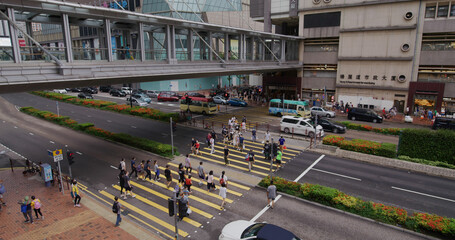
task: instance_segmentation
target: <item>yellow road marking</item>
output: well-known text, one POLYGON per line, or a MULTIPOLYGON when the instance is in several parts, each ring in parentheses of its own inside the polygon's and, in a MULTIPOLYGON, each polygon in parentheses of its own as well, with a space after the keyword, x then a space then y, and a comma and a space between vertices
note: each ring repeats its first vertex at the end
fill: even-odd
MULTIPOLYGON (((213 160, 199 155, 196 157, 199 157, 205 160, 212 162, 218 163, 221 161, 213 160)), ((248 171, 248 168, 246 168, 234 165, 230 164, 232 165, 228 165, 234 168, 240 169, 246 171, 248 171)), ((253 170, 250 171, 253 173, 255 173, 263 176, 267 176, 269 174, 267 174, 253 170)), ((196 155, 191 154, 194 156, 196 155)))
MULTIPOLYGON (((230 154, 230 156, 234 156, 243 159, 241 160, 237 160, 230 158, 227 159, 231 162, 235 162, 239 163, 243 165, 247 165, 248 167, 248 163, 245 159, 244 161, 245 158, 238 155, 230 154)), ((224 157, 216 155, 211 154, 207 151, 208 152, 200 150, 200 152, 206 155, 210 156, 224 159, 224 157)), ((269 169, 269 168, 261 166, 255 166, 255 167, 266 170, 267 172, 269 169)), ((259 161, 259 163, 264 164, 264 163, 259 161)), ((256 160, 255 163, 257 162, 256 160)))
MULTIPOLYGON (((255 152, 258 153, 263 154, 262 151, 263 147, 251 146, 253 145, 247 144, 245 142, 245 150, 249 150, 251 148, 261 149, 261 151, 252 149, 254 153, 255 152)), ((292 158, 287 156, 295 156, 298 154, 284 153, 283 152, 282 158, 289 159, 290 159, 292 158)), ((228 145, 231 146, 233 145, 228 145)))
MULTIPOLYGON (((143 216, 160 225, 166 228, 171 231, 174 231, 175 229, 176 228, 172 225, 138 208, 124 201, 119 199, 120 204, 138 213, 143 216)), ((109 198, 114 199, 114 196, 104 191, 100 191, 100 195, 101 194, 109 198)), ((188 233, 182 230, 180 230, 179 233, 182 237, 184 237, 188 236, 188 233)))
MULTIPOLYGON (((246 143, 251 144, 257 145, 262 149, 264 144, 263 144, 260 142, 254 142, 249 140, 245 140, 246 143)), ((283 151, 287 152, 288 151, 297 153, 295 154, 289 154, 293 156, 294 156, 300 153, 302 151, 290 149, 286 149, 283 151)))
MULTIPOLYGON (((239 155, 235 155, 231 153, 229 153, 229 156, 233 156, 241 158, 242 160, 245 159, 246 154, 247 153, 248 153, 247 149, 245 149, 245 152, 243 152, 236 150, 232 148, 228 149, 233 152, 242 153, 240 154, 245 154, 244 156, 239 155)), ((269 164, 269 162, 264 162, 260 160, 256 159, 255 164, 256 162, 257 161, 262 164, 262 163, 265 164, 269 164)), ((215 148, 225 149, 223 147, 219 146, 215 146, 215 148)), ((210 148, 206 148, 204 149, 210 150, 210 148)), ((284 163, 287 161, 282 161, 282 163, 284 163)), ((223 160, 224 158, 224 152, 223 154, 223 160)))
MULTIPOLYGON (((130 183, 134 186, 150 193, 154 195, 164 199, 167 201, 170 197, 166 195, 160 193, 142 185, 133 181, 130 181, 130 183)), ((210 214, 194 207, 191 207, 192 211, 201 215, 207 218, 211 218, 214 216, 210 214)))
MULTIPOLYGON (((217 194, 215 194, 211 192, 209 192, 205 190, 195 187, 194 188, 194 183, 191 188, 193 192, 193 190, 194 190, 205 194, 212 197, 222 200, 223 198, 217 194)), ((232 199, 226 198, 225 197, 225 201, 228 203, 232 203, 233 201, 232 199)), ((173 178, 173 182, 177 183, 178 185, 178 180, 173 178)))

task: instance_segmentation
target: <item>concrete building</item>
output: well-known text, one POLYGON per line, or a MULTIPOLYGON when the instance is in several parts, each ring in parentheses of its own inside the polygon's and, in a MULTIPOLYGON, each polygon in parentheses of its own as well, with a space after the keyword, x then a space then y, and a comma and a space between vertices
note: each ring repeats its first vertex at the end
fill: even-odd
POLYGON ((257 20, 265 23, 264 29, 268 29, 270 24, 277 25, 277 33, 293 35, 297 33, 304 38, 299 47, 299 58, 304 64, 304 68, 295 73, 288 73, 288 76, 271 77, 271 82, 280 82, 280 78, 286 78, 296 86, 296 94, 302 98, 314 101, 341 101, 366 108, 378 109, 396 107, 401 113, 408 107, 413 111, 428 109, 455 113, 455 1, 377 0, 251 0, 250 16, 257 20))

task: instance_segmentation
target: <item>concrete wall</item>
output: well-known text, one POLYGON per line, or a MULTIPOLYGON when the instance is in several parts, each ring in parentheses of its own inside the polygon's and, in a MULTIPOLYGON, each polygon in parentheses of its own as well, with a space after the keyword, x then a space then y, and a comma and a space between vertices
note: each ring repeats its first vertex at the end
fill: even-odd
POLYGON ((455 51, 421 51, 420 58, 420 65, 439 65, 437 66, 446 65, 455 65, 455 51))
POLYGON ((338 53, 336 52, 304 52, 303 58, 303 62, 306 64, 337 64, 338 60, 338 53))

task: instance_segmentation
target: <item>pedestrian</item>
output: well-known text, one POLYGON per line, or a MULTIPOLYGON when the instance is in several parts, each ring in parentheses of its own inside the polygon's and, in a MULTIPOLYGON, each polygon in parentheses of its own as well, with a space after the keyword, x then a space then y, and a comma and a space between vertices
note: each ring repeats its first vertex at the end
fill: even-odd
POLYGON ((214 129, 215 128, 212 128, 211 133, 211 139, 212 137, 215 141, 216 139, 216 133, 214 129))
POLYGON ((189 197, 187 194, 183 194, 183 198, 182 196, 178 201, 178 220, 180 221, 185 217, 189 216, 189 197))
POLYGON ((169 165, 166 165, 165 174, 166 179, 167 183, 167 188, 170 188, 170 184, 172 183, 172 177, 171 172, 169 168, 169 165))
POLYGON ((35 198, 35 196, 32 196, 31 199, 32 199, 31 206, 35 213, 36 217, 36 219, 39 219, 38 212, 40 216, 43 221, 44 217, 42 213, 41 212, 41 205, 42 207, 40 200, 35 198))
POLYGON ((133 188, 130 182, 130 178, 128 177, 128 173, 126 172, 124 176, 124 183, 125 193, 124 197, 125 201, 127 199, 127 195, 133 196, 131 197, 134 198, 137 196, 132 193, 132 188, 133 188))
POLYGON ((273 210, 274 206, 274 201, 276 197, 276 186, 274 184, 273 180, 271 180, 270 184, 267 189, 267 194, 268 206, 272 208, 273 210))
POLYGON ((271 133, 270 135, 269 130, 267 130, 265 136, 265 142, 272 140, 271 139, 271 133))
POLYGON ((225 145, 224 150, 224 157, 225 165, 231 164, 230 163, 230 161, 228 159, 229 154, 229 150, 227 145, 225 145))
POLYGON ((239 149, 237 149, 243 152, 244 148, 245 150, 244 139, 243 134, 240 134, 239 139, 239 149))
POLYGON ((242 119, 243 120, 241 121, 246 123, 247 119, 245 115, 244 115, 242 119))
POLYGON ((175 186, 173 191, 175 198, 178 198, 180 194, 182 191, 182 185, 181 183, 177 183, 175 186))
POLYGON ((270 160, 271 149, 271 145, 270 145, 269 141, 266 141, 263 148, 264 158, 265 156, 264 160, 270 160))
POLYGON ((222 173, 219 179, 220 186, 222 184, 224 184, 227 188, 228 184, 228 178, 225 173, 225 171, 222 171, 222 173))
POLYGON ((123 209, 123 208, 119 201, 117 196, 114 197, 114 202, 112 208, 113 214, 114 212, 117 216, 115 227, 117 227, 119 226, 121 221, 122 221, 121 214, 121 209, 123 209))
POLYGON ((223 126, 222 132, 223 140, 223 145, 224 143, 225 145, 228 140, 228 133, 227 129, 223 126))
POLYGON ((125 172, 121 171, 123 172, 120 172, 119 177, 120 193, 120 197, 124 197, 126 200, 126 196, 123 194, 123 190, 125 187, 125 180, 124 175, 125 177, 125 172))
POLYGON ((148 176, 150 181, 151 179, 151 162, 152 161, 148 160, 147 161, 144 168, 145 168, 146 175, 145 175, 144 179, 145 181, 148 176))
POLYGON ((191 191, 190 189, 192 185, 191 174, 190 175, 189 173, 188 178, 185 179, 185 186, 188 190, 190 193, 191 191))
POLYGON ((186 154, 185 163, 186 174, 188 174, 192 172, 192 168, 191 163, 189 156, 189 154, 186 154))
POLYGON ((216 188, 213 180, 214 180, 213 174, 213 170, 212 169, 209 173, 209 175, 207 177, 207 185, 208 191, 209 193, 212 188, 215 190, 216 190, 216 188))
MULTIPOLYGON (((234 130, 235 129, 231 128, 229 134, 229 141, 234 141, 233 140, 234 130)), ((233 144, 232 142, 230 143, 233 144)))
POLYGON ((211 138, 212 140, 211 133, 208 133, 206 138, 206 142, 209 147, 210 147, 211 141, 210 143, 211 138))
POLYGON ((251 173, 252 167, 253 169, 254 160, 255 160, 254 158, 254 154, 252 150, 250 149, 246 157, 246 159, 248 162, 249 173, 250 171, 251 173))
POLYGON ((192 138, 191 147, 191 153, 194 154, 195 152, 195 147, 196 141, 194 137, 192 138))
POLYGON ((154 180, 155 182, 160 180, 160 172, 159 167, 157 163, 157 160, 154 160, 154 174, 155 172, 154 180))
POLYGON ((203 163, 204 162, 200 161, 199 166, 197 168, 198 174, 200 179, 199 186, 200 188, 202 185, 204 180, 206 180, 205 174, 206 175, 203 167, 203 163))
POLYGON ((81 207, 80 203, 81 199, 81 195, 79 191, 78 184, 77 186, 77 181, 75 180, 73 180, 73 184, 72 191, 74 198, 74 207, 81 207))
POLYGON ((196 140, 195 147, 196 155, 200 154, 201 156, 202 154, 202 152, 201 154, 199 150, 200 148, 200 142, 199 144, 198 140, 196 140))
POLYGON ((223 183, 222 183, 220 188, 219 195, 220 197, 221 195, 222 201, 220 208, 222 211, 224 208, 224 206, 227 193, 227 189, 225 184, 223 183))
POLYGON ((119 165, 119 169, 122 173, 122 171, 126 171, 126 165, 125 160, 126 159, 122 158, 119 165))
POLYGON ((130 179, 131 177, 134 171, 135 174, 136 179, 138 177, 138 173, 136 163, 136 158, 134 157, 132 157, 131 162, 131 170, 132 168, 130 175, 129 174, 130 179))
POLYGON ((215 148, 214 150, 215 146, 215 142, 214 138, 211 138, 210 141, 211 150, 211 154, 215 153, 215 148))
POLYGON ((136 168, 138 175, 137 180, 142 179, 140 180, 145 180, 144 177, 144 160, 142 160, 142 162, 138 164, 136 168))
MULTIPOLYGON (((6 189, 3 183, 3 180, 0 180, 0 201, 3 206, 6 206, 6 203, 3 198, 3 194, 5 194, 6 190, 6 189)), ((0 208, 1 210, 1 205, 0 208)))
POLYGON ((278 150, 277 153, 275 163, 276 161, 276 170, 277 172, 280 167, 281 169, 282 164, 282 154, 281 150, 278 150))
POLYGON ((246 122, 242 122, 241 125, 242 132, 246 132, 246 122))
POLYGON ((184 164, 180 163, 178 169, 179 179, 179 183, 184 183, 185 181, 185 171, 183 169, 183 165, 184 164))
POLYGON ((281 152, 283 152, 283 151, 285 140, 282 135, 279 140, 279 147, 281 152))
POLYGON ((233 144, 234 142, 234 146, 238 151, 239 149, 239 134, 237 130, 234 135, 234 139, 233 144))
POLYGON ((32 224, 33 224, 33 220, 31 202, 28 196, 25 196, 23 200, 17 202, 21 205, 21 211, 23 214, 26 220, 25 219, 25 223, 29 222, 32 224))
POLYGON ((254 127, 252 130, 252 141, 255 142, 256 142, 256 130, 254 127))

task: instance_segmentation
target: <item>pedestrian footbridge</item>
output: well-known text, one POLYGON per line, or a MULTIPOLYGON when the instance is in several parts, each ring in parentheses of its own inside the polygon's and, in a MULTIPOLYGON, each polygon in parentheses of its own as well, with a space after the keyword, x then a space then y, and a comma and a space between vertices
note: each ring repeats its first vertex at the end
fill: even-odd
POLYGON ((3 24, 5 36, 0 38, 0 93, 55 88, 175 79, 280 71, 300 68, 304 65, 298 59, 299 37, 282 35, 237 28, 120 10, 52 0, 0 0, 0 18, 3 24))

